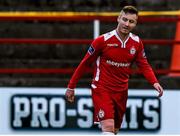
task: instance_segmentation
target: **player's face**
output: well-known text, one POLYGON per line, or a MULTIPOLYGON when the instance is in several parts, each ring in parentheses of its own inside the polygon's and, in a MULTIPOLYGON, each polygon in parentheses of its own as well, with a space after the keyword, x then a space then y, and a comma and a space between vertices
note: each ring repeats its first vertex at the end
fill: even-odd
POLYGON ((135 14, 126 13, 122 12, 120 16, 118 18, 118 31, 121 33, 127 35, 125 34, 129 34, 129 32, 133 30, 135 27, 137 23, 138 16, 135 14))

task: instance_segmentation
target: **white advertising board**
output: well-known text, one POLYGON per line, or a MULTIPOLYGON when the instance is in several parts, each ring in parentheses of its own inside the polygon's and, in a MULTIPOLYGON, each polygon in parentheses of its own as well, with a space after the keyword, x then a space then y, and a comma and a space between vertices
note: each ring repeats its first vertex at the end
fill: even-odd
MULTIPOLYGON (((73 104, 66 103, 64 95, 65 93, 65 88, 0 88, 0 134, 88 134, 96 134, 100 133, 99 126, 93 126, 93 113, 92 108, 93 106, 91 98, 91 93, 90 89, 84 88, 80 88, 76 89, 76 102, 73 104)), ((162 134, 180 134, 180 90, 165 90, 163 97, 159 99, 155 90, 145 90, 133 89, 129 90, 129 94, 127 106, 127 111, 125 116, 123 122, 121 130, 121 134, 162 134)))

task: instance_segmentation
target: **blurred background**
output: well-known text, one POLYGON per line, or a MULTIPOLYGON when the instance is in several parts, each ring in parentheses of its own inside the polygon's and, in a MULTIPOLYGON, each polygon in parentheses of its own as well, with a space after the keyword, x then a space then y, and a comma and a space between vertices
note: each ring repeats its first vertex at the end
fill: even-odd
MULTIPOLYGON (((39 86, 66 87, 67 84, 73 72, 69 68, 75 68, 79 63, 85 54, 91 42, 81 43, 81 39, 88 39, 92 41, 94 33, 94 26, 93 22, 97 17, 97 13, 108 12, 116 12, 118 14, 122 7, 130 4, 136 6, 141 11, 172 11, 179 10, 179 1, 163 0, 156 1, 154 0, 120 0, 122 1, 114 0, 0 0, 1 21, 0 36, 1 40, 0 53, 0 86, 39 86), (65 13, 53 18, 50 14, 53 12, 94 12, 94 16, 87 21, 87 16, 86 21, 82 18, 78 18, 73 19, 73 15, 67 19, 62 19, 67 17, 65 13), (48 41, 53 39, 74 39, 79 40, 79 44, 72 42, 67 45, 66 42, 56 42, 50 45, 48 41), (22 17, 24 11, 35 11, 34 16, 22 17), (38 39, 47 40, 47 43, 39 44, 32 41, 38 39), (51 69, 48 74, 48 70, 44 75, 41 69, 51 69), (44 20, 40 18, 41 14, 35 13, 43 11, 44 20), (39 73, 32 74, 34 69, 40 69, 39 73), (23 39, 30 39, 29 43, 28 42, 23 42, 23 39), (12 12, 8 14, 2 14, 6 11, 6 12, 12 12), (12 13, 18 12, 16 16, 12 13), (58 73, 52 71, 56 69, 58 73), (68 67, 70 71, 66 71, 68 67)), ((171 67, 173 50, 173 41, 175 38, 177 20, 177 13, 173 14, 163 15, 156 15, 153 19, 153 15, 147 16, 140 16, 141 18, 137 27, 134 33, 139 35, 144 40, 149 40, 143 44, 145 44, 146 52, 150 63, 155 70, 159 70, 157 74, 159 79, 165 88, 178 88, 178 77, 169 78, 168 74, 171 67), (161 39, 160 43, 153 41, 161 39)), ((116 16, 105 18, 100 21, 99 34, 103 34, 116 28, 117 23, 116 20, 116 16)), ((139 73, 131 76, 130 84, 130 88, 139 88, 150 87, 146 80, 139 73)), ((91 81, 91 76, 87 73, 79 82, 78 86, 83 87, 88 87, 91 81)), ((107 13, 107 17, 111 15, 107 13)))
MULTIPOLYGON (((0 84, 1 87, 12 87, 10 88, 22 87, 29 88, 33 87, 38 88, 66 88, 69 80, 72 75, 74 70, 78 65, 84 56, 91 42, 96 36, 110 31, 116 28, 117 24, 116 19, 122 7, 126 5, 133 5, 137 7, 140 12, 139 22, 136 29, 132 32, 138 35, 143 40, 147 57, 149 62, 152 66, 160 82, 167 92, 171 92, 168 90, 176 90, 175 93, 179 95, 180 83, 180 63, 179 59, 180 49, 179 45, 180 43, 180 1, 178 0, 105 0, 0 0, 0 84)), ((152 89, 152 87, 134 66, 129 84, 130 89, 152 89)), ((91 83, 91 70, 82 77, 77 86, 79 88, 89 88, 91 83)), ((10 96, 11 100, 12 101, 14 97, 10 96)), ((31 95, 26 97, 31 99, 31 95)), ((3 97, 2 92, 0 97, 3 97)), ((159 130, 160 126, 157 127, 159 130)))

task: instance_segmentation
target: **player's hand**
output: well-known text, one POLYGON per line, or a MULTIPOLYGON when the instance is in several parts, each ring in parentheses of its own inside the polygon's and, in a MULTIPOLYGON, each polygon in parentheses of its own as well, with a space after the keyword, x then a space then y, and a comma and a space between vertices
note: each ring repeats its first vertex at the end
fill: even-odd
POLYGON ((65 95, 68 102, 69 102, 73 103, 75 98, 74 93, 74 89, 71 89, 67 88, 65 95))
POLYGON ((158 92, 159 93, 158 97, 161 97, 163 94, 163 89, 159 83, 154 83, 153 86, 158 92))

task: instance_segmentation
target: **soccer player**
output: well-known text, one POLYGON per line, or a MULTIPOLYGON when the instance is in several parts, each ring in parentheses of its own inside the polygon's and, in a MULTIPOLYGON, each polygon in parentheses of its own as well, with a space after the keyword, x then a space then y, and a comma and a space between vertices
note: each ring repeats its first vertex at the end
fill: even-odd
POLYGON ((121 11, 117 19, 118 24, 116 29, 104 34, 100 36, 94 40, 89 48, 87 53, 75 71, 68 85, 66 92, 66 97, 69 102, 74 102, 74 90, 78 81, 88 68, 94 63, 94 75, 91 86, 92 90, 92 98, 94 106, 94 122, 100 122, 102 129, 103 134, 117 134, 121 125, 124 113, 125 113, 128 94, 128 84, 129 76, 132 64, 135 62, 142 73, 152 86, 156 89, 159 94, 159 97, 163 95, 163 89, 159 83, 151 67, 148 62, 144 51, 144 47, 142 42, 140 38, 136 35, 130 32, 135 28, 137 24, 138 16, 138 10, 133 6, 125 6, 121 11))

